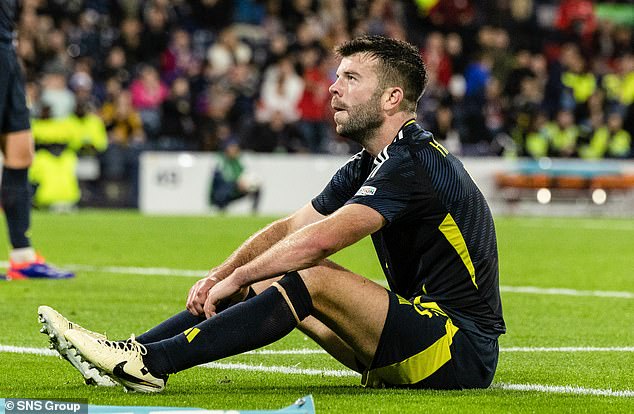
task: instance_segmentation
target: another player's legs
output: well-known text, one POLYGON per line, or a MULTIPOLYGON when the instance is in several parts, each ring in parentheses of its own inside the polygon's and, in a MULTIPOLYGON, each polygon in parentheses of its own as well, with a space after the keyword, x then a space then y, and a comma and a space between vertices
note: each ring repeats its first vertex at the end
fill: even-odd
POLYGON ((349 365, 354 365, 355 359, 365 366, 369 365, 379 342, 389 303, 387 292, 380 286, 329 262, 302 272, 302 276, 295 272, 288 274, 256 297, 236 305, 169 339, 143 345, 131 340, 127 345, 96 339, 75 330, 68 331, 65 336, 89 362, 127 387, 140 391, 160 391, 164 386, 166 375, 201 364, 244 352, 270 344, 290 333, 298 324, 312 313, 348 344, 344 351, 354 350, 354 357, 346 356, 349 365))
POLYGON ((71 272, 59 270, 45 263, 44 259, 36 254, 27 234, 30 226, 31 202, 31 196, 28 181, 28 168, 32 160, 33 144, 30 130, 7 133, 1 139, 3 152, 5 157, 2 174, 0 197, 6 220, 12 249, 10 253, 10 266, 7 272, 7 279, 23 279, 36 278, 59 279, 69 278, 75 276, 71 272))
POLYGON ((117 384, 108 377, 100 374, 98 370, 90 367, 88 363, 82 362, 74 349, 70 347, 64 336, 67 331, 71 329, 76 329, 94 338, 102 339, 106 339, 105 335, 87 330, 79 325, 71 322, 55 310, 47 306, 40 306, 38 309, 39 322, 43 325, 40 331, 49 336, 50 348, 55 350, 75 368, 81 373, 87 385, 113 386, 117 384))
POLYGON ((0 47, 0 144, 3 155, 3 166, 0 199, 7 223, 9 236, 13 248, 10 254, 10 267, 7 273, 7 279, 17 279, 40 278, 56 279, 72 277, 72 273, 58 270, 48 266, 32 247, 27 234, 30 224, 31 195, 28 180, 28 169, 32 162, 34 154, 34 144, 30 129, 29 114, 25 99, 24 80, 13 48, 0 47))
POLYGON ((6 220, 12 249, 9 256, 10 266, 7 272, 7 278, 11 280, 35 278, 60 279, 74 277, 73 273, 57 269, 45 263, 44 259, 36 253, 27 234, 30 226, 31 202, 31 194, 28 182, 28 168, 31 163, 33 155, 33 141, 29 129, 5 134, 1 138, 4 161, 0 193, 0 197, 6 220))

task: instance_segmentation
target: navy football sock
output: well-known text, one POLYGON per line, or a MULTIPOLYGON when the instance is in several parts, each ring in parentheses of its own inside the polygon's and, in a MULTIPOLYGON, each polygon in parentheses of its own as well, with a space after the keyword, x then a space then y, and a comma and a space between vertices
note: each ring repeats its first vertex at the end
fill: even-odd
POLYGON ((254 298, 240 303, 169 339, 145 345, 148 351, 143 360, 150 372, 159 375, 177 372, 198 365, 259 348, 274 342, 290 333, 313 309, 311 297, 303 281, 297 272, 292 272, 254 298))
POLYGON ((2 181, 0 191, 0 198, 5 214, 10 240, 13 248, 23 248, 32 246, 27 236, 27 232, 30 226, 31 195, 27 179, 28 169, 15 169, 4 167, 2 174, 2 181))
MULTIPOLYGON (((196 316, 185 310, 173 316, 147 331, 136 338, 136 341, 142 344, 146 344, 159 341, 170 338, 206 320, 206 316, 196 316)), ((249 299, 256 296, 255 291, 251 288, 249 288, 249 292, 245 300, 249 299)), ((220 312, 234 305, 229 305, 231 306, 219 307, 218 312, 220 312)))
POLYGON ((185 330, 202 322, 206 319, 205 316, 196 316, 185 310, 173 316, 134 339, 141 344, 147 344, 160 341, 164 339, 170 338, 177 334, 181 333, 185 330))

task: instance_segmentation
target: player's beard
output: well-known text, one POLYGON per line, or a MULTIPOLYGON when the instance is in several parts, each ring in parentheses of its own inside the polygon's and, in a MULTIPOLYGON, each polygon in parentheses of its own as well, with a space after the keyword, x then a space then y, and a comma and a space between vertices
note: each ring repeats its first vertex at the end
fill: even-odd
POLYGON ((381 89, 377 88, 367 102, 350 107, 346 109, 348 116, 347 121, 338 123, 337 128, 338 135, 352 140, 364 146, 368 141, 374 137, 375 131, 383 125, 384 119, 380 104, 380 100, 382 93, 381 89))

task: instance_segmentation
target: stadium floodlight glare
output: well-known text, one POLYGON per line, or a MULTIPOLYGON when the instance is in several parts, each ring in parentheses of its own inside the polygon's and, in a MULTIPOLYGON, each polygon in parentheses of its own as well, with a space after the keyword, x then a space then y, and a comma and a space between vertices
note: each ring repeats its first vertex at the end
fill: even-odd
POLYGON ((598 188, 592 191, 592 201, 597 205, 602 205, 606 203, 607 199, 607 193, 604 189, 600 188, 598 188))
POLYGON ((537 191, 536 195, 537 201, 541 204, 545 204, 543 205, 550 203, 551 199, 552 199, 552 195, 550 190, 546 188, 541 188, 537 191))
POLYGON ((194 158, 191 154, 187 153, 182 153, 178 155, 177 161, 180 167, 187 168, 191 168, 194 164, 194 158))

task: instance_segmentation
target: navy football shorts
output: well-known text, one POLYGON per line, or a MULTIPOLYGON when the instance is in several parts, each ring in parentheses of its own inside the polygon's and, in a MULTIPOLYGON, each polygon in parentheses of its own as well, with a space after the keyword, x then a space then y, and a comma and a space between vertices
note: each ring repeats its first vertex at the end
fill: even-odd
POLYGON ((386 322, 373 361, 362 377, 362 385, 369 387, 398 387, 443 389, 487 388, 491 383, 496 369, 499 351, 497 339, 486 338, 460 329, 454 325, 451 319, 433 302, 422 303, 419 298, 409 301, 389 291, 390 302, 386 322))
POLYGON ((0 42, 0 134, 28 130, 30 126, 29 111, 26 104, 24 78, 14 49, 11 45, 0 42))

